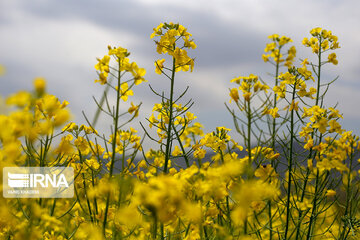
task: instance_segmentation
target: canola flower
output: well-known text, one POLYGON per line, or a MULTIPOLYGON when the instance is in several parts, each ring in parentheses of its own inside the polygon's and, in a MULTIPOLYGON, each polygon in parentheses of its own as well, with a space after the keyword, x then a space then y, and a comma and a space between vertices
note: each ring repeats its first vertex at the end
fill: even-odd
POLYGON ((281 36, 281 38, 278 34, 274 34, 267 37, 273 41, 270 43, 266 44, 266 48, 264 50, 265 54, 262 55, 264 62, 269 62, 273 61, 273 64, 277 65, 282 64, 287 67, 291 67, 296 56, 296 50, 295 46, 291 46, 285 55, 281 51, 284 46, 288 43, 294 41, 290 38, 285 36, 281 36))
MULTIPOLYGON (((176 103, 186 94, 186 88, 175 101, 175 77, 177 72, 182 71, 186 72, 190 70, 192 73, 194 66, 194 60, 188 56, 186 49, 192 49, 196 48, 195 40, 190 39, 191 35, 183 25, 171 23, 162 23, 156 27, 149 38, 160 37, 159 41, 155 40, 156 48, 158 54, 167 54, 171 57, 172 67, 164 67, 165 59, 155 61, 155 73, 164 75, 170 82, 170 92, 168 97, 165 97, 163 93, 157 92, 151 89, 157 96, 161 96, 161 104, 155 104, 152 112, 157 112, 157 120, 153 114, 148 120, 150 128, 157 126, 158 141, 151 137, 145 128, 143 127, 148 137, 165 148, 164 157, 163 172, 167 173, 168 169, 171 165, 171 158, 179 156, 179 151, 174 152, 176 156, 173 156, 171 150, 173 142, 177 141, 180 146, 187 167, 191 166, 188 158, 189 152, 185 153, 184 147, 180 137, 187 126, 197 117, 192 113, 187 111, 193 104, 191 100, 184 105, 176 103)), ((197 157, 203 158, 204 154, 203 150, 196 152, 197 157)))
MULTIPOLYGON (((160 25, 153 29, 154 31, 149 38, 160 37, 160 41, 155 41, 157 47, 156 51, 160 54, 166 54, 170 55, 173 59, 174 63, 173 69, 176 72, 181 71, 185 71, 185 72, 189 70, 193 71, 194 65, 194 60, 188 57, 186 49, 194 49, 197 47, 194 41, 189 38, 193 35, 186 31, 188 30, 184 26, 170 22, 171 23, 161 23, 160 25), (182 46, 177 46, 179 39, 183 40, 182 46)), ((156 68, 156 73, 160 74, 163 72, 165 59, 157 60, 154 64, 156 68)))
POLYGON ((178 71, 192 72, 195 60, 189 57, 187 51, 197 47, 191 35, 183 25, 171 23, 161 23, 150 36, 155 39, 156 51, 169 57, 154 61, 155 72, 164 76, 171 82, 169 96, 161 95, 151 88, 161 98, 161 102, 155 104, 147 125, 156 134, 146 130, 143 138, 131 124, 139 115, 140 105, 133 102, 136 86, 144 82, 146 71, 130 60, 128 50, 121 47, 108 47, 108 54, 98 59, 95 68, 99 74, 96 82, 106 86, 101 100, 95 102, 99 109, 94 118, 103 113, 110 120, 111 134, 106 136, 96 130, 96 122, 86 117, 87 124, 72 123, 68 102, 46 92, 46 79, 36 78, 33 82, 34 91, 20 91, 7 97, 6 102, 11 108, 8 113, 0 115, 0 164, 2 168, 8 166, 72 166, 75 171, 75 197, 68 199, 0 199, 0 239, 7 239, 177 239, 358 239, 360 223, 358 207, 359 201, 359 175, 357 155, 360 150, 359 138, 341 127, 341 110, 327 106, 321 77, 322 65, 330 63, 335 65, 339 62, 334 51, 322 59, 324 53, 339 48, 338 38, 329 31, 319 28, 311 29, 311 39, 305 38, 303 42, 318 58, 318 63, 310 63, 306 58, 296 67, 296 50, 293 46, 284 52, 285 45, 293 41, 289 37, 274 35, 268 36, 272 42, 266 45, 263 61, 275 64, 275 81, 266 82, 257 75, 240 76, 229 81, 237 86, 229 89, 230 100, 227 107, 234 119, 235 127, 221 126, 209 133, 190 110, 193 102, 180 103, 187 90, 177 96, 174 86, 178 71), (142 142, 147 139, 156 142, 156 149, 144 149, 142 142), (108 91, 114 91, 115 102, 112 107, 108 98, 108 91), (295 143, 302 147, 301 151, 295 151, 295 143), (242 143, 237 142, 237 133, 242 139, 242 143))

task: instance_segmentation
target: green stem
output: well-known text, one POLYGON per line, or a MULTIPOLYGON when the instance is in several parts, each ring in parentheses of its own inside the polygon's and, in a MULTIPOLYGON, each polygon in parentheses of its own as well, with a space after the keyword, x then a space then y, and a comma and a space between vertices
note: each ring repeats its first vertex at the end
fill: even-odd
POLYGON ((164 230, 164 225, 162 222, 160 226, 161 236, 161 240, 164 240, 165 239, 164 230))
POLYGON ((175 133, 179 144, 183 154, 184 160, 185 158, 186 167, 189 168, 190 166, 189 160, 187 155, 185 151, 185 149, 183 145, 178 132, 176 130, 174 125, 173 128, 173 129, 175 133))
POLYGON ((94 117, 92 121, 91 126, 95 128, 95 127, 97 123, 101 113, 101 109, 100 107, 102 107, 104 103, 106 98, 106 94, 107 94, 110 88, 110 81, 109 83, 106 87, 100 100, 99 105, 101 106, 97 108, 97 109, 95 113, 94 117))
MULTIPOLYGON (((291 191, 291 182, 292 174, 293 154, 293 149, 294 129, 294 109, 291 109, 290 124, 290 147, 289 151, 288 168, 288 185, 287 192, 286 211, 286 220, 285 231, 285 235, 284 239, 286 240, 289 228, 290 216, 290 211, 291 191)), ((294 104, 296 87, 296 79, 295 82, 293 86, 292 99, 291 103, 294 104)))
POLYGON ((272 213, 271 200, 268 200, 268 208, 269 224, 269 240, 272 240, 273 229, 272 220, 272 213))
MULTIPOLYGON (((273 236, 272 223, 272 213, 271 204, 271 200, 268 201, 268 205, 269 225, 269 240, 272 240, 273 236)), ((276 118, 273 118, 272 129, 272 133, 271 131, 272 137, 272 142, 271 147, 274 151, 275 148, 276 134, 275 135, 276 127, 276 118)), ((278 76, 279 68, 279 64, 277 61, 276 65, 275 78, 275 86, 278 86, 278 76)), ((277 95, 275 92, 274 97, 273 109, 274 108, 277 106, 277 95)), ((271 166, 274 167, 274 161, 271 161, 271 166)), ((280 53, 280 48, 279 51, 280 53)))
POLYGON ((208 234, 206 228, 206 226, 203 226, 204 236, 205 234, 205 239, 208 240, 209 239, 208 234))
MULTIPOLYGON (((307 168, 306 176, 304 181, 302 194, 300 198, 300 202, 303 202, 303 200, 305 196, 305 191, 308 181, 308 179, 310 174, 310 170, 311 169, 307 168)), ((298 240, 300 236, 300 228, 302 220, 302 212, 300 209, 299 214, 297 227, 296 236, 296 240, 298 240)), ((311 154, 310 155, 311 157, 311 154)))
MULTIPOLYGON (((276 118, 273 118, 272 131, 272 141, 271 148, 275 149, 275 143, 276 137, 275 133, 276 127, 276 118)), ((279 67, 279 63, 276 64, 275 79, 275 86, 278 86, 278 77, 279 67)), ((274 108, 277 106, 277 95, 275 92, 274 97, 273 109, 274 108)), ((272 236, 272 234, 270 234, 270 240, 271 240, 272 236)), ((273 165, 273 162, 271 162, 271 165, 273 165)))
MULTIPOLYGON (((351 191, 350 187, 351 181, 352 163, 353 159, 353 151, 351 151, 351 153, 349 157, 350 158, 349 169, 347 178, 346 195, 346 203, 344 215, 345 219, 351 219, 352 217, 352 210, 351 212, 352 206, 352 199, 350 195, 351 195, 351 191), (350 215, 349 217, 347 216, 349 211, 350 211, 350 215)), ((343 227, 340 237, 340 239, 346 239, 345 236, 346 232, 347 224, 344 224, 343 227)), ((350 144, 351 147, 354 144, 350 144)))
MULTIPOLYGON (((109 174, 109 178, 110 180, 113 174, 113 171, 115 159, 116 140, 117 136, 119 117, 120 99, 121 75, 121 61, 119 58, 119 65, 117 87, 116 108, 114 118, 114 131, 112 141, 112 153, 110 167, 109 174)), ((105 237, 105 232, 107 221, 107 216, 109 207, 110 199, 110 191, 107 195, 106 205, 105 209, 103 225, 103 233, 105 237)))
MULTIPOLYGON (((248 119, 247 128, 247 141, 248 159, 248 166, 250 170, 252 164, 251 157, 252 159, 251 148, 251 112, 250 99, 247 101, 245 100, 247 115, 247 121, 248 119)), ((244 223, 244 233, 246 236, 247 232, 247 218, 245 218, 244 223)), ((249 173, 248 178, 252 177, 250 175, 250 171, 247 172, 249 173)))
POLYGON ((171 133, 173 122, 172 124, 173 118, 173 102, 175 75, 175 58, 173 58, 173 63, 171 81, 170 95, 169 110, 169 120, 167 132, 167 139, 165 157, 165 163, 163 172, 166 173, 167 173, 168 169, 168 163, 170 158, 170 154, 171 148, 170 150, 171 144, 171 133))
MULTIPOLYGON (((318 62, 317 81, 317 90, 315 106, 319 104, 320 97, 321 77, 321 53, 322 53, 321 49, 321 45, 322 39, 320 35, 319 42, 319 47, 318 62)), ((315 217, 317 197, 317 192, 319 177, 319 171, 317 170, 315 190, 315 194, 313 202, 313 206, 312 213, 310 217, 309 226, 308 230, 307 237, 306 239, 310 239, 311 235, 312 226, 314 221, 315 221, 315 217)), ((312 136, 313 138, 313 133, 312 136)), ((320 143, 321 139, 319 142, 320 143)))
POLYGON ((86 184, 85 175, 86 174, 82 173, 83 181, 84 191, 84 195, 85 193, 88 209, 91 222, 93 222, 92 213, 90 202, 90 201, 87 194, 87 188, 86 184))
MULTIPOLYGON (((317 81, 317 92, 316 96, 315 105, 318 105, 320 97, 321 76, 321 47, 320 49, 321 43, 321 38, 320 36, 319 43, 319 47, 318 62, 317 81)), ((307 169, 307 173, 304 181, 303 190, 300 201, 302 202, 304 198, 305 194, 305 190, 308 182, 308 179, 310 175, 310 169, 307 169)), ((302 213, 301 211, 299 214, 298 221, 299 219, 298 226, 296 236, 296 240, 298 240, 300 235, 300 229, 302 213)), ((307 158, 311 159, 313 150, 311 149, 310 148, 309 157, 307 158)), ((312 138, 314 138, 314 132, 312 132, 311 137, 312 138)))
MULTIPOLYGON (((95 187, 95 183, 94 172, 95 171, 91 170, 92 180, 92 187, 94 188, 95 187)), ((97 201, 96 197, 94 197, 94 202, 95 210, 95 214, 98 214, 98 210, 97 201)))
POLYGON ((319 176, 319 170, 317 170, 316 180, 315 185, 315 190, 314 195, 313 206, 309 222, 309 226, 307 235, 306 240, 309 240, 311 238, 312 226, 313 225, 314 225, 316 218, 315 213, 316 215, 317 200, 318 194, 319 176))
POLYGON ((157 218, 158 217, 154 216, 154 220, 153 233, 153 239, 156 240, 157 236, 157 218))
POLYGON ((56 204, 57 198, 54 198, 53 203, 50 214, 50 216, 53 216, 56 204))
MULTIPOLYGON (((86 174, 82 173, 83 183, 84 191, 84 195, 86 199, 89 213, 90 219, 92 223, 95 220, 92 217, 92 212, 89 197, 88 199, 87 188, 85 175, 86 174)), ((84 164, 83 158, 80 150, 78 150, 78 153, 81 164, 84 164)))
POLYGON ((231 212, 229 200, 229 196, 226 196, 226 202, 227 216, 229 223, 229 227, 231 235, 233 232, 232 224, 231 219, 231 212))

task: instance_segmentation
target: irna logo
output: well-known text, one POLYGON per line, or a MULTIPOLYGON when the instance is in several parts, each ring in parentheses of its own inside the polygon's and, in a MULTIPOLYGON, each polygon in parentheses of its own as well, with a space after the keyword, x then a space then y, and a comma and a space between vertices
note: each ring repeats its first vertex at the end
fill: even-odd
POLYGON ((47 187, 51 186, 55 188, 62 187, 67 187, 68 189, 69 185, 64 174, 60 174, 59 177, 55 174, 49 175, 51 174, 16 174, 8 173, 8 184, 10 187, 17 188, 25 188, 29 187, 31 188, 40 186, 43 187, 47 187))
POLYGON ((70 167, 27 167, 29 168, 21 167, 7 167, 3 169, 3 196, 7 198, 71 198, 74 194, 74 188, 73 184, 74 178, 74 170, 70 167))

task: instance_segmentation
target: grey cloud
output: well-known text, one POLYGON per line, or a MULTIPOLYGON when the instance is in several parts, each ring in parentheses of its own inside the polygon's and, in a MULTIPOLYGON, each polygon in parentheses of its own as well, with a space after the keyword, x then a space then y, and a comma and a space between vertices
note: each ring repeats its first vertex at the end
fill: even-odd
MULTIPOLYGON (((152 85, 158 89, 165 89, 167 81, 153 73, 153 59, 158 58, 153 42, 149 37, 154 27, 161 22, 168 21, 180 22, 189 29, 198 45, 197 49, 191 51, 188 55, 196 57, 196 66, 193 74, 183 73, 179 74, 180 81, 177 86, 181 89, 189 85, 198 87, 189 91, 188 98, 192 97, 196 102, 194 109, 200 112, 199 119, 212 129, 222 122, 231 123, 231 119, 223 105, 228 97, 228 92, 218 93, 227 88, 229 80, 237 75, 245 75, 251 73, 259 74, 265 79, 269 79, 265 72, 272 71, 271 67, 262 62, 261 55, 267 41, 266 36, 278 30, 276 29, 261 30, 252 28, 255 22, 237 21, 233 22, 221 18, 213 12, 179 6, 175 7, 165 1, 161 4, 153 5, 140 3, 136 1, 97 0, 72 0, 52 1, 48 0, 20 1, 14 0, 13 3, 3 3, 8 12, 2 8, 0 16, 0 26, 7 26, 12 23, 12 19, 24 13, 23 25, 31 30, 34 26, 27 25, 26 16, 34 16, 41 19, 45 22, 84 22, 101 28, 108 32, 118 32, 131 34, 140 41, 135 44, 134 49, 129 49, 141 67, 144 63, 148 71, 147 77, 152 85), (150 61, 145 64, 141 56, 150 61), (210 117, 216 115, 220 120, 210 117)), ((92 80, 96 75, 93 68, 85 69, 85 66, 68 66, 65 59, 58 59, 58 69, 48 69, 44 66, 43 70, 46 77, 55 78, 49 82, 52 93, 62 96, 68 100, 81 120, 80 110, 85 109, 90 112, 95 108, 90 106, 91 95, 99 95, 99 87, 94 85, 92 80), (81 86, 81 92, 75 95, 81 86)), ((5 78, 0 78, 1 88, 0 93, 4 95, 22 88, 31 89, 32 77, 38 76, 40 68, 38 62, 35 70, 31 67, 36 64, 32 62, 26 63, 12 59, 8 61, 0 55, 0 60, 5 59, 9 70, 5 78)), ((280 9, 277 13, 265 15, 280 29, 288 23, 275 17, 281 13, 282 18, 288 17, 290 23, 296 22, 299 27, 301 19, 291 19, 291 9, 280 9)), ((159 100, 150 93, 149 88, 145 85, 137 90, 143 101, 149 105, 145 111, 149 112, 151 103, 159 100)), ((49 51, 40 53, 46 62, 46 57, 60 57, 51 55, 51 44, 46 46, 49 51)), ((306 25, 301 29, 294 29, 286 35, 301 35, 306 25)), ((19 32, 17 42, 26 42, 26 38, 32 37, 19 32)), ((256 15, 253 19, 258 19, 258 24, 268 20, 256 15)), ((60 39, 58 44, 61 49, 61 39, 73 37, 57 35, 60 39)), ((359 90, 359 85, 354 81, 351 86, 359 90)), ((360 120, 355 116, 351 116, 352 120, 345 123, 360 120)), ((324 12, 324 16, 320 15, 318 19, 329 19, 324 12)), ((350 86, 349 79, 343 79, 345 85, 350 86)), ((43 38, 49 37, 47 32, 43 32, 43 38)), ((34 39, 40 38, 41 34, 37 33, 34 39)), ((359 70, 352 70, 355 77, 359 70)), ((342 15, 346 12, 342 7, 340 13, 342 15)), ((242 9, 242 11, 251 11, 251 9, 242 9)), ((354 104, 349 102, 341 106, 354 104)), ((347 94, 344 89, 340 94, 347 94)), ((329 73, 328 78, 335 77, 329 73)), ((11 45, 12 42, 2 43, 11 45)), ((123 37, 119 33, 116 37, 123 37)), ((311 16, 307 12, 306 17, 311 16)), ((290 26, 284 29, 292 29, 290 26)), ((300 46, 299 41, 295 45, 300 46)))
MULTIPOLYGON (((21 7, 23 11, 48 19, 53 19, 57 20, 66 19, 83 19, 92 23, 111 30, 121 29, 134 34, 140 39, 148 39, 153 27, 159 23, 165 21, 169 21, 180 22, 184 25, 189 27, 189 31, 192 32, 199 48, 194 52, 199 54, 197 57, 197 67, 221 67, 238 64, 242 62, 254 62, 258 60, 264 46, 264 42, 261 35, 255 31, 248 28, 246 21, 242 25, 236 24, 229 24, 224 22, 212 13, 210 13, 179 7, 175 9, 167 4, 160 8, 156 5, 152 6, 145 6, 140 4, 135 1, 118 1, 108 0, 99 2, 94 0, 87 1, 83 0, 77 1, 66 0, 62 1, 24 1, 21 7)), ((153 54, 152 41, 149 40, 138 46, 137 51, 147 54, 153 54)))

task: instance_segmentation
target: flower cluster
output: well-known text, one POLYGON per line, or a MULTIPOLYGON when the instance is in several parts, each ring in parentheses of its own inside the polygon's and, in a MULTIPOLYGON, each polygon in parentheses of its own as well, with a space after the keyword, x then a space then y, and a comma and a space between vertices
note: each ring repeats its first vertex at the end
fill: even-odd
POLYGON ((242 91, 243 97, 245 101, 250 101, 253 95, 261 91, 267 92, 268 88, 270 87, 265 84, 264 84, 258 80, 258 76, 251 74, 247 77, 243 76, 236 77, 229 82, 234 82, 240 86, 237 88, 233 88, 230 90, 230 94, 229 94, 231 98, 230 103, 233 99, 236 103, 239 99, 239 95, 238 90, 242 91))
POLYGON ((331 128, 327 131, 330 133, 337 132, 335 133, 341 134, 343 130, 342 131, 341 125, 336 121, 340 118, 343 118, 341 114, 340 115, 339 110, 330 107, 329 109, 325 109, 318 107, 320 106, 315 105, 314 107, 308 108, 304 107, 304 112, 302 116, 303 118, 308 117, 310 117, 310 122, 307 127, 311 127, 310 126, 314 129, 318 129, 320 133, 324 134, 327 130, 327 127, 331 126, 329 127, 331 128))
MULTIPOLYGON (((313 98, 313 96, 316 92, 315 88, 311 87, 307 90, 307 85, 305 81, 309 80, 310 79, 314 80, 313 75, 312 77, 312 72, 307 69, 306 66, 306 59, 302 64, 303 66, 299 68, 294 68, 296 67, 290 68, 288 72, 279 75, 280 83, 278 86, 273 86, 273 90, 276 94, 278 99, 280 98, 284 98, 286 97, 287 87, 291 85, 291 87, 298 97, 306 97, 313 98)), ((294 104, 298 104, 294 102, 294 103, 291 103, 293 107, 290 107, 290 110, 294 108, 294 104)))
POLYGON ((170 123, 168 114, 169 110, 170 107, 168 103, 163 103, 161 104, 155 104, 153 108, 153 112, 149 119, 148 118, 149 124, 150 129, 154 126, 158 127, 157 128, 157 133, 160 139, 159 142, 160 142, 167 137, 166 134, 167 130, 166 125, 170 124, 174 124, 174 126, 180 125, 181 126, 185 128, 195 119, 198 118, 192 113, 187 111, 188 107, 184 107, 180 104, 175 104, 175 102, 172 106, 174 110, 174 115, 176 116, 172 119, 173 123, 170 123), (155 117, 154 113, 157 114, 155 117))
MULTIPOLYGON (((307 47, 311 47, 313 53, 320 54, 327 51, 332 50, 334 50, 340 48, 338 41, 338 37, 332 34, 332 32, 318 27, 311 30, 310 33, 312 36, 310 39, 306 38, 303 39, 303 45, 307 47)), ((332 53, 328 55, 328 62, 330 62, 336 65, 338 64, 338 60, 336 58, 336 53, 332 53)))
POLYGON ((116 60, 119 72, 123 71, 131 73, 135 85, 139 84, 146 81, 144 78, 146 71, 144 68, 139 68, 136 62, 130 62, 128 57, 130 54, 127 49, 120 47, 114 47, 108 46, 108 55, 105 55, 102 59, 98 58, 97 61, 99 62, 95 65, 95 69, 99 71, 98 76, 99 74, 99 79, 94 82, 99 82, 103 85, 107 83, 107 81, 109 74, 115 77, 111 72, 112 67, 110 65, 111 56, 116 60))
MULTIPOLYGON (((169 22, 171 23, 162 23, 156 27, 150 37, 152 38, 156 37, 160 37, 160 40, 155 42, 157 46, 157 51, 160 55, 166 53, 172 57, 174 62, 174 66, 173 67, 176 72, 181 71, 185 71, 185 72, 189 70, 193 71, 194 64, 194 60, 188 57, 186 49, 194 49, 197 47, 193 40, 189 38, 193 35, 189 34, 186 28, 180 24, 176 24, 169 22), (178 43, 179 39, 183 39, 183 44, 179 47, 178 43)), ((156 68, 156 73, 160 74, 163 72, 165 59, 157 60, 154 64, 156 68)))
POLYGON ((288 43, 293 41, 291 38, 285 36, 281 36, 281 38, 278 34, 274 34, 267 37, 272 40, 272 42, 267 44, 265 49, 264 50, 265 54, 262 55, 264 62, 268 62, 270 58, 271 60, 272 58, 276 65, 277 64, 283 63, 283 65, 287 67, 291 67, 296 56, 296 50, 295 46, 292 46, 288 49, 287 54, 283 55, 281 52, 282 48, 288 43))

